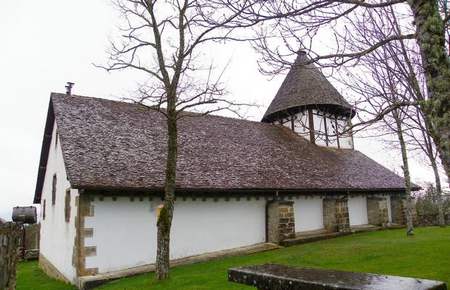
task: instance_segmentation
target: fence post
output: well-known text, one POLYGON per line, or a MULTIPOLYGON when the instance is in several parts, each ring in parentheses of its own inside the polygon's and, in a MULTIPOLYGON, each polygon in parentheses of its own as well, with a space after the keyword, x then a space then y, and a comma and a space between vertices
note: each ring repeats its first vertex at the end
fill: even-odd
POLYGON ((16 274, 17 254, 19 238, 20 231, 20 227, 14 223, 11 222, 0 225, 0 289, 11 290, 15 290, 16 286, 16 274))

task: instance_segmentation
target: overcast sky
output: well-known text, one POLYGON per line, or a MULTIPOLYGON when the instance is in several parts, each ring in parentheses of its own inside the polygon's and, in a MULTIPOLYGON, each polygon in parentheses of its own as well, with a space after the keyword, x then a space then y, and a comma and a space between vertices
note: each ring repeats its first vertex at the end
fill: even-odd
MULTIPOLYGON (((75 1, 61 0, 30 1, 22 0, 2 0, 0 15, 0 74, 1 86, 0 109, 0 217, 10 219, 12 207, 18 205, 32 205, 42 139, 50 92, 64 92, 65 83, 70 80, 76 83, 72 92, 76 94, 114 99, 122 97, 135 88, 137 75, 125 72, 109 74, 93 66, 92 63, 104 63, 109 36, 113 35, 117 18, 108 0, 79 0, 75 1)), ((228 90, 234 99, 256 102, 261 106, 250 110, 248 118, 259 121, 283 80, 283 76, 270 79, 259 74, 256 62, 257 56, 253 49, 243 44, 227 44, 220 47, 215 54, 219 63, 231 62, 224 78, 228 90)), ((375 140, 356 140, 356 148, 382 164, 400 173, 400 164, 399 153, 394 150, 388 150, 375 140)), ((415 181, 433 180, 431 170, 417 162, 412 162, 412 174, 415 181)))

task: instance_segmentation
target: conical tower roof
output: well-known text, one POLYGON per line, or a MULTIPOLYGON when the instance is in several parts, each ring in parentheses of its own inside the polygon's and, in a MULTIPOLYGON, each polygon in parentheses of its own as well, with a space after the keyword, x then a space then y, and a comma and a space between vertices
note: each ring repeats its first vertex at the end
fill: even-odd
POLYGON ((307 64, 310 60, 304 51, 300 51, 296 60, 266 112, 262 120, 264 122, 270 122, 279 115, 285 115, 288 111, 291 112, 299 109, 303 107, 320 107, 333 113, 344 115, 353 116, 354 112, 351 106, 326 78, 319 69, 312 64, 307 64))

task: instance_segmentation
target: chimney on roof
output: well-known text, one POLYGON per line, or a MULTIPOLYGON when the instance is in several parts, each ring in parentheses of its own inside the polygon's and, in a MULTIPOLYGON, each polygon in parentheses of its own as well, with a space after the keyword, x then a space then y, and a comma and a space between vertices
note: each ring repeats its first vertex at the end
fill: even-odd
POLYGON ((71 95, 72 91, 72 88, 74 84, 73 82, 67 82, 66 87, 65 85, 66 90, 66 94, 69 95, 71 95))
POLYGON ((309 59, 307 55, 307 51, 304 49, 299 49, 297 52, 297 57, 294 63, 295 66, 299 66, 306 65, 308 63, 309 59))

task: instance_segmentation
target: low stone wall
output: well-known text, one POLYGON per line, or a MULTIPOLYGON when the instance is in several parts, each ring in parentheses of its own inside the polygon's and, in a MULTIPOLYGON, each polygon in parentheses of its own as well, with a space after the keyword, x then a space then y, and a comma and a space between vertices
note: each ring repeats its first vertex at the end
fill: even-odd
POLYGON ((20 231, 18 225, 14 223, 6 223, 0 226, 0 289, 5 290, 14 290, 16 285, 16 275, 17 253, 19 239, 19 235, 20 231))
POLYGON ((31 260, 38 259, 39 255, 39 250, 40 228, 40 224, 33 224, 31 225, 25 225, 20 228, 19 241, 19 258, 26 260, 31 260))
POLYGON ((41 224, 32 224, 34 225, 29 225, 25 226, 25 249, 28 250, 39 249, 40 226, 40 225, 41 224))
MULTIPOLYGON (((439 225, 438 217, 438 213, 419 214, 418 212, 416 222, 417 227, 418 226, 435 226, 439 225)), ((449 213, 445 215, 445 223, 446 225, 450 225, 450 213, 449 213)))

